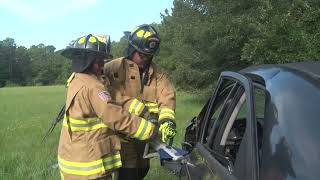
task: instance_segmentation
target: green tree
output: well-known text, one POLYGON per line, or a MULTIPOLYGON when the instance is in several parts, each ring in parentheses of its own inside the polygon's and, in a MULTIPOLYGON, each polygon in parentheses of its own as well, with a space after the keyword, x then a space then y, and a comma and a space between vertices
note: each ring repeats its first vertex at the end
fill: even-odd
POLYGON ((296 0, 292 1, 264 1, 260 7, 260 17, 256 19, 258 32, 250 40, 243 49, 242 60, 247 61, 251 64, 272 63, 282 63, 309 60, 319 60, 320 56, 319 52, 320 44, 320 2, 311 0, 296 0))
POLYGON ((32 80, 31 79, 31 75, 30 58, 25 47, 21 46, 15 49, 14 61, 13 66, 14 66, 12 76, 10 80, 14 83, 17 84, 22 85, 26 85, 28 81, 32 80))
POLYGON ((13 38, 6 38, 6 39, 0 42, 0 65, 0 84, 1 86, 5 85, 8 81, 12 80, 14 76, 14 72, 15 54, 16 45, 13 38))
POLYGON ((217 79, 221 71, 226 70, 238 70, 254 64, 271 63, 281 63, 301 61, 312 59, 317 61, 320 57, 319 52, 320 37, 319 39, 320 18, 319 1, 311 0, 286 0, 282 1, 264 0, 216 0, 212 1, 206 0, 174 0, 174 6, 172 10, 172 14, 165 12, 162 16, 162 22, 159 27, 162 39, 161 50, 161 54, 157 61, 164 67, 170 71, 174 81, 179 88, 188 89, 203 89, 210 88, 210 84, 217 79))
POLYGON ((118 58, 123 56, 124 50, 127 46, 128 45, 128 41, 126 37, 124 35, 120 40, 119 42, 113 41, 111 44, 111 53, 113 56, 113 58, 118 58))

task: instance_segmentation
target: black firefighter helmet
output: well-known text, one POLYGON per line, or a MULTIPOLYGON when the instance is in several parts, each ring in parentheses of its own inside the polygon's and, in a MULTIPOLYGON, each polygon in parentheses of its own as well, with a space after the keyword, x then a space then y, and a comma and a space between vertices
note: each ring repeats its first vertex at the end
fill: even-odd
POLYGON ((82 72, 86 70, 97 58, 101 58, 105 59, 109 57, 110 55, 110 49, 111 45, 110 38, 109 36, 94 35, 90 34, 89 35, 81 37, 74 41, 71 41, 69 45, 61 53, 63 56, 72 60, 72 64, 71 68, 73 72, 82 72))
POLYGON ((128 48, 126 49, 125 54, 126 57, 130 57, 134 51, 137 51, 144 54, 150 55, 154 55, 158 53, 160 44, 160 39, 157 32, 154 27, 151 26, 146 24, 144 24, 135 28, 132 32, 127 32, 129 31, 124 32, 128 39, 129 45, 128 43, 128 48))

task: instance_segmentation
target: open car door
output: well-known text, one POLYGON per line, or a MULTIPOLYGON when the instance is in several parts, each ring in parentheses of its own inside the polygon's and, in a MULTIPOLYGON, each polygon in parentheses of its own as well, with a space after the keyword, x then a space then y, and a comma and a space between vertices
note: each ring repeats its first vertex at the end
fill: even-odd
POLYGON ((183 144, 184 149, 190 151, 188 158, 184 159, 181 164, 180 175, 190 179, 240 179, 253 180, 258 179, 258 161, 256 125, 253 95, 253 85, 250 79, 244 75, 239 73, 226 71, 221 73, 216 89, 198 116, 192 120, 190 125, 186 128, 185 141, 183 144))

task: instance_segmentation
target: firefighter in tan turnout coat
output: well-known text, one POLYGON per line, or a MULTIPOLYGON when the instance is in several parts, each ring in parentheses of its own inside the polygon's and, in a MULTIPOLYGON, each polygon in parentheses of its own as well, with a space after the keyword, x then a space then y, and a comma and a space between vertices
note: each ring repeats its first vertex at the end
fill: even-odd
MULTIPOLYGON (((157 66, 152 61, 153 56, 159 51, 160 40, 156 31, 152 26, 146 25, 142 25, 134 29, 130 34, 127 31, 127 35, 129 43, 127 48, 125 51, 125 57, 119 58, 106 63, 104 68, 105 76, 109 79, 111 86, 109 86, 112 96, 115 97, 116 101, 121 101, 121 95, 123 99, 126 96, 136 98, 129 107, 129 112, 141 111, 142 107, 139 102, 143 102, 148 108, 148 110, 151 115, 159 124, 162 134, 162 140, 166 141, 171 138, 176 134, 175 114, 176 100, 176 93, 172 84, 165 73, 157 66)), ((140 180, 145 177, 149 169, 149 159, 143 159, 143 155, 145 143, 143 142, 128 138, 124 138, 120 140, 122 145, 121 154, 123 165, 119 170, 119 180, 124 180, 128 179, 133 180, 140 180)))
POLYGON ((61 133, 58 151, 58 161, 62 179, 70 179, 74 180, 89 179, 112 179, 111 174, 118 168, 122 166, 120 152, 121 146, 119 137, 115 134, 118 132, 125 134, 130 137, 139 140, 145 140, 153 138, 157 133, 157 128, 151 123, 140 117, 128 114, 128 110, 123 110, 121 106, 115 105, 109 93, 98 79, 102 73, 103 61, 109 53, 110 45, 104 37, 90 35, 79 38, 63 51, 62 55, 72 60, 72 71, 75 72, 68 80, 68 88, 66 104, 66 111, 61 133))

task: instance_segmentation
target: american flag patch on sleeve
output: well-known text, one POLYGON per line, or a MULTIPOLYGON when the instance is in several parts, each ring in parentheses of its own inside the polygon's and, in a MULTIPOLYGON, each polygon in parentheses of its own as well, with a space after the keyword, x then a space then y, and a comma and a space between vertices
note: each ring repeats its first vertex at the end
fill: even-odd
POLYGON ((101 91, 103 92, 98 93, 99 98, 103 101, 106 101, 107 102, 111 100, 111 98, 110 94, 106 91, 101 91))

